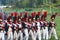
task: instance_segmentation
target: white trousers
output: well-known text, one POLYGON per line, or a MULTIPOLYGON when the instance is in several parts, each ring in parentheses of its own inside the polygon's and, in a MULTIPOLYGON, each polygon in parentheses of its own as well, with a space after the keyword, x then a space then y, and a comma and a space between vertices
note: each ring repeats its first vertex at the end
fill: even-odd
POLYGON ((18 40, 18 35, 16 31, 14 31, 14 39, 17 40, 18 40))
POLYGON ((49 38, 50 39, 52 34, 53 32, 53 34, 56 40, 57 39, 58 39, 56 32, 56 30, 53 26, 50 31, 49 38))
POLYGON ((38 40, 41 40, 41 32, 39 28, 36 33, 36 39, 38 36, 38 40))
POLYGON ((4 34, 5 36, 5 34, 2 30, 0 33, 0 40, 3 39, 1 40, 5 40, 4 36, 5 38, 4 34))
POLYGON ((12 32, 8 32, 8 39, 6 40, 13 40, 13 33, 12 32))
POLYGON ((20 40, 23 40, 23 34, 21 30, 19 30, 18 35, 18 39, 20 36, 20 40))
POLYGON ((25 37, 24 35, 24 40, 28 40, 29 37, 28 30, 26 27, 24 30, 25 37))
POLYGON ((42 36, 44 40, 45 40, 46 37, 46 40, 48 40, 48 27, 46 27, 44 28, 46 29, 42 28, 42 36))
POLYGON ((29 36, 30 34, 32 38, 32 40, 36 40, 36 38, 34 33, 31 29, 29 32, 29 36))

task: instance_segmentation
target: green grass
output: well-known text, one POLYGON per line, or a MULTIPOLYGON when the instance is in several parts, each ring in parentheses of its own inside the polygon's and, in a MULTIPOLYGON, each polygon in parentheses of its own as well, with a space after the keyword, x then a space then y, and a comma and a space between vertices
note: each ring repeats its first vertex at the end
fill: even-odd
POLYGON ((56 28, 59 39, 60 40, 60 16, 56 18, 56 22, 57 24, 56 28))
MULTIPOLYGON (((34 12, 42 11, 44 9, 48 11, 48 13, 52 13, 56 12, 60 13, 60 8, 54 7, 50 7, 52 8, 48 7, 44 6, 45 7, 37 8, 30 8, 33 10, 28 12, 32 12, 36 11, 34 12)), ((25 12, 25 9, 23 8, 5 8, 4 11, 8 13, 16 11, 17 12, 25 12)), ((27 9, 29 9, 28 7, 27 9)))

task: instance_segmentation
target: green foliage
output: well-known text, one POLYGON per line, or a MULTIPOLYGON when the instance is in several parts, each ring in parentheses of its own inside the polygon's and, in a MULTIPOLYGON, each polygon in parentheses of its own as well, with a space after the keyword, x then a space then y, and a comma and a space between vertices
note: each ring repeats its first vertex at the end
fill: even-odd
POLYGON ((57 4, 56 5, 60 4, 60 0, 1 0, 0 3, 0 4, 4 5, 5 4, 12 5, 13 6, 14 4, 14 7, 19 7, 19 8, 23 7, 21 8, 26 7, 27 8, 28 7, 32 8, 33 7, 39 7, 44 4, 44 5, 49 4, 53 5, 51 4, 55 5, 53 4, 57 4), (56 3, 54 3, 54 2, 55 2, 56 3))
POLYGON ((57 3, 60 4, 60 0, 57 0, 57 3))

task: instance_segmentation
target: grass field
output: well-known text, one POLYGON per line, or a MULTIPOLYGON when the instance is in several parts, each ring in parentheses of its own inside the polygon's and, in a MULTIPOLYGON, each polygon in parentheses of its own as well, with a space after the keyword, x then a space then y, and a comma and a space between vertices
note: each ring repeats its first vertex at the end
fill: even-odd
POLYGON ((48 11, 48 13, 51 13, 49 14, 56 12, 60 13, 60 8, 56 7, 50 7, 52 8, 48 7, 43 7, 39 8, 19 8, 21 9, 17 8, 6 8, 3 10, 7 13, 10 13, 15 11, 18 12, 25 12, 26 10, 24 9, 30 9, 32 10, 27 12, 31 13, 29 12, 35 12, 42 11, 44 9, 48 11))
MULTIPOLYGON (((58 12, 58 14, 60 15, 59 13, 60 13, 60 9, 59 8, 52 8, 51 10, 50 9, 48 6, 47 8, 44 7, 44 8, 32 8, 33 10, 32 11, 28 11, 30 13, 30 12, 36 11, 37 12, 37 11, 42 11, 43 9, 46 9, 48 11, 49 14, 52 14, 53 12, 58 12), (52 11, 50 12, 50 11, 52 11)), ((57 33, 59 40, 60 40, 60 16, 57 16, 55 20, 57 25, 56 28, 57 33)), ((21 9, 8 9, 8 8, 7 9, 4 9, 6 13, 7 12, 7 14, 12 12, 17 11, 17 12, 25 12, 25 10, 22 7, 21 9)), ((50 15, 47 16, 47 20, 50 21, 50 17, 52 17, 50 15)), ((55 38, 52 36, 51 40, 55 40, 55 38)))
POLYGON ((57 32, 59 39, 60 40, 60 16, 56 18, 56 19, 57 27, 56 25, 57 32))

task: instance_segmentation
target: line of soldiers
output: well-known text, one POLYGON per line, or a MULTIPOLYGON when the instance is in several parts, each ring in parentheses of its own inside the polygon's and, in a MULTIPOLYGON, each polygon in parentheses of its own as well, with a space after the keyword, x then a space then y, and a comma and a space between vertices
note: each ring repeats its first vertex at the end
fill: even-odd
POLYGON ((16 12, 11 13, 11 14, 8 18, 3 21, 1 15, 0 16, 0 40, 2 39, 3 40, 19 40, 17 39, 24 40, 31 40, 29 38, 29 36, 32 40, 37 40, 35 39, 42 40, 46 40, 44 39, 48 40, 51 39, 51 34, 53 33, 56 40, 58 40, 57 33, 56 35, 56 31, 55 27, 56 29, 56 24, 54 18, 55 20, 55 15, 56 17, 57 13, 51 16, 51 21, 49 22, 48 23, 46 19, 47 15, 47 11, 45 9, 41 15, 41 12, 35 13, 37 12, 30 13, 32 14, 28 16, 28 13, 26 11, 23 17, 21 12, 19 15, 20 16, 16 16, 19 14, 16 12), (30 36, 31 36, 32 37, 30 37, 30 36))

